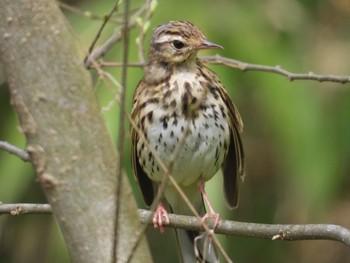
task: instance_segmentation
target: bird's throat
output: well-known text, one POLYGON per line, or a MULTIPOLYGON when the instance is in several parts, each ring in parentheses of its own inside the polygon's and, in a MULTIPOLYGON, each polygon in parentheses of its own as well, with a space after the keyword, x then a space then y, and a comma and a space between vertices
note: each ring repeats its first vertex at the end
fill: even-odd
POLYGON ((163 61, 151 61, 146 64, 144 69, 145 77, 145 81, 150 84, 157 84, 166 80, 169 79, 174 72, 184 71, 185 72, 190 72, 195 71, 196 67, 196 57, 194 56, 190 56, 186 61, 178 63, 170 63, 163 61))
POLYGON ((171 76, 172 72, 172 69, 169 64, 165 62, 152 61, 148 63, 147 63, 144 69, 145 81, 150 84, 157 84, 167 79, 171 76))

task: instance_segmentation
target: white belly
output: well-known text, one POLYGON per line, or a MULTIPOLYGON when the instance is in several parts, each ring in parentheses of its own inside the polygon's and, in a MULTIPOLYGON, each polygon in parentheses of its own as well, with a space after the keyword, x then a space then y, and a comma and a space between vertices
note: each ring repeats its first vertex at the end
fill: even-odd
MULTIPOLYGON (((177 182, 184 187, 195 183, 202 179, 205 181, 209 180, 220 168, 227 153, 227 146, 229 138, 229 130, 228 125, 225 120, 220 114, 214 113, 215 108, 209 107, 205 112, 199 114, 200 119, 188 120, 177 117, 169 117, 165 126, 163 121, 159 121, 160 117, 165 113, 162 109, 155 109, 153 112, 153 122, 149 126, 147 130, 147 136, 149 144, 153 147, 154 151, 157 155, 168 168, 172 162, 172 168, 171 173, 177 182), (185 134, 186 129, 188 129, 187 137, 185 134), (203 117, 203 113, 208 117, 203 117), (226 149, 223 148, 226 143, 226 149)), ((141 160, 144 161, 144 168, 149 177, 153 180, 160 182, 164 175, 164 171, 161 170, 159 165, 153 165, 158 162, 146 152, 149 152, 145 149, 141 155, 141 160)))

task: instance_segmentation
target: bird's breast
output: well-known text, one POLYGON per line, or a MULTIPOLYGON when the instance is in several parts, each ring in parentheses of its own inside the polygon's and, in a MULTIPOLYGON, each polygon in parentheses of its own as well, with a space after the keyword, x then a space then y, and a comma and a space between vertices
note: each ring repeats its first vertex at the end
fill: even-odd
POLYGON ((170 169, 171 173, 179 184, 185 186, 195 183, 200 179, 209 180, 220 168, 227 153, 229 141, 229 127, 226 119, 227 110, 221 102, 214 98, 208 88, 209 83, 199 75, 193 74, 181 73, 159 86, 158 93, 145 100, 144 107, 140 116, 141 129, 146 136, 147 144, 140 139, 137 143, 138 157, 141 165, 149 177, 155 181, 161 181, 164 175, 160 162, 170 169), (151 152, 148 148, 152 148, 151 152))

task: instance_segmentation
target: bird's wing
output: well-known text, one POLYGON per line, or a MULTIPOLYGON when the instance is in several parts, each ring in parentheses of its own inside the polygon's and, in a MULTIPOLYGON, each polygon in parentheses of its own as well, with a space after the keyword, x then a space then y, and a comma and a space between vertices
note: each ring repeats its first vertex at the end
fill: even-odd
POLYGON ((236 107, 225 90, 221 89, 222 98, 226 105, 227 105, 230 128, 230 142, 227 156, 223 164, 222 168, 224 180, 224 187, 225 197, 229 207, 232 209, 237 208, 239 200, 239 188, 240 180, 244 178, 245 169, 244 164, 244 154, 242 142, 240 134, 243 130, 243 123, 240 115, 236 107))
MULTIPOLYGON (((137 180, 140 186, 141 191, 146 205, 149 206, 151 205, 154 199, 154 190, 153 183, 144 171, 142 167, 139 162, 137 154, 137 145, 139 141, 146 139, 142 136, 138 136, 143 132, 139 129, 133 125, 131 127, 131 160, 134 173, 137 180)), ((135 91, 133 102, 133 108, 131 117, 134 121, 134 124, 137 123, 138 114, 137 113, 139 109, 138 101, 135 100, 136 95, 142 88, 142 79, 137 87, 135 91)))

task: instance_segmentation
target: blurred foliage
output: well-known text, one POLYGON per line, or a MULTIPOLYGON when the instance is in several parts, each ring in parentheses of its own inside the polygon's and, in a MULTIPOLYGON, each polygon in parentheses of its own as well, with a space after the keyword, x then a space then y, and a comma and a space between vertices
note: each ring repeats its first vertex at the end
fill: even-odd
MULTIPOLYGON (((216 176, 208 185, 208 192, 222 218, 251 222, 274 223, 334 223, 350 228, 350 139, 350 84, 319 83, 314 81, 290 81, 276 74, 257 72, 244 73, 220 66, 211 66, 219 75, 239 109, 245 123, 243 138, 247 161, 247 176, 242 188, 240 208, 232 212, 226 209, 222 195, 221 176, 216 176)), ((219 54, 248 62, 269 65, 279 65, 293 72, 304 73, 311 71, 322 74, 349 75, 350 63, 348 57, 350 41, 350 2, 346 0, 314 1, 282 0, 242 1, 179 0, 175 1, 160 1, 151 22, 151 27, 170 20, 189 20, 198 26, 210 40, 225 47, 219 54)), ((0 216, 0 262, 69 262, 62 238, 52 215, 28 215, 18 217, 0 216)), ((254 262, 350 262, 350 250, 341 244, 328 241, 309 241, 285 242, 221 236, 221 240, 235 262, 245 263, 254 262)), ((29 202, 45 203, 45 198, 35 179, 35 175, 30 165, 0 150, 0 201, 4 203, 29 202)), ((25 148, 25 139, 20 130, 16 116, 10 105, 10 99, 7 86, 4 82, 0 87, 0 139, 25 148)), ((104 115, 113 140, 117 141, 118 105, 115 101, 118 91, 116 87, 101 81, 95 72, 91 72, 104 115)), ((83 51, 87 49, 102 22, 69 11, 63 10, 83 51)), ((177 262, 175 243, 172 229, 162 235, 150 228, 148 234, 156 262, 163 262, 164 258, 169 262, 177 262)), ((65 2, 78 8, 102 16, 107 14, 113 5, 113 1, 78 0, 65 2)), ((142 75, 142 70, 138 68, 129 68, 127 92, 129 110, 133 91, 142 75)), ((143 203, 137 186, 134 181, 128 158, 124 158, 126 170, 141 207, 143 203)), ((120 61, 122 51, 120 42, 104 58, 108 61, 120 61)), ((137 61, 137 47, 135 41, 139 31, 133 30, 131 34, 130 61, 137 61)), ((116 25, 110 24, 103 33, 100 43, 107 39, 116 25)), ((107 69, 111 73, 120 81, 120 69, 107 69)), ((130 2, 135 9, 144 1, 136 0, 130 2)), ((199 55, 214 54, 214 51, 208 51, 199 55)), ((124 155, 129 156, 128 146, 124 155)), ((150 40, 148 31, 146 41, 150 40)))

